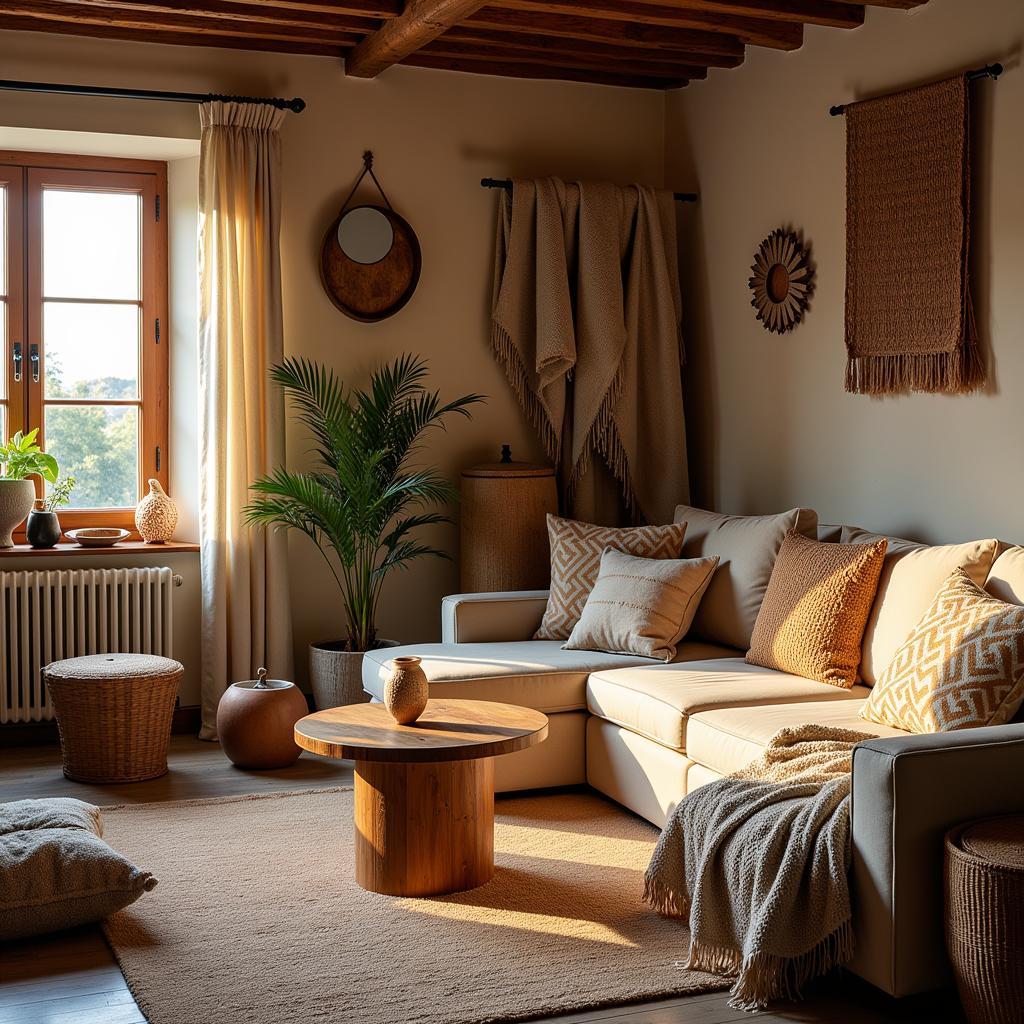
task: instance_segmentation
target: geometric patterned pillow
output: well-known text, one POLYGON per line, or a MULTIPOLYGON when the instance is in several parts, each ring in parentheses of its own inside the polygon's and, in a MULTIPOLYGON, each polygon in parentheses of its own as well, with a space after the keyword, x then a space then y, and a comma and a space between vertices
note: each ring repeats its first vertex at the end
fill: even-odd
POLYGON ((1024 701, 1024 607, 1008 604, 988 595, 959 567, 949 576, 925 614, 879 678, 860 714, 867 720, 918 733, 942 732, 1009 722, 1024 701))
POLYGON ((547 514, 551 562, 551 577, 548 603, 540 626, 534 635, 534 639, 567 640, 578 621, 599 573, 602 554, 606 547, 640 557, 656 559, 679 559, 685 533, 686 523, 628 528, 604 527, 562 518, 547 514))

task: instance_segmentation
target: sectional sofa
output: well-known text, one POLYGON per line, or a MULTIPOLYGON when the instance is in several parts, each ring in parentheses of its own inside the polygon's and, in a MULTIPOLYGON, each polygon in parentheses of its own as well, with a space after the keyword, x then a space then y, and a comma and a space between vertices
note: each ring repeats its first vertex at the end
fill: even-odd
POLYGON ((1024 549, 989 541, 932 548, 891 537, 881 583, 864 638, 860 682, 849 690, 745 663, 745 646, 780 543, 789 528, 829 542, 856 542, 875 536, 851 527, 819 527, 815 514, 803 509, 766 517, 728 517, 680 506, 675 520, 688 522, 683 557, 718 554, 722 560, 691 629, 671 665, 631 656, 563 649, 559 641, 532 639, 546 607, 547 591, 453 595, 442 601, 442 643, 405 646, 366 654, 363 671, 364 690, 379 700, 392 656, 415 654, 422 658, 433 696, 501 701, 535 708, 549 715, 549 738, 544 744, 498 759, 495 784, 499 792, 587 784, 660 827, 684 794, 750 763, 781 728, 810 722, 854 729, 877 736, 856 746, 853 761, 852 823, 854 920, 857 945, 852 970, 892 996, 905 996, 939 987, 950 980, 943 945, 942 836, 952 824, 988 814, 1024 811, 1024 723, 919 736, 864 721, 857 715, 876 676, 927 607, 942 581, 958 565, 998 598, 1024 604, 1024 549))

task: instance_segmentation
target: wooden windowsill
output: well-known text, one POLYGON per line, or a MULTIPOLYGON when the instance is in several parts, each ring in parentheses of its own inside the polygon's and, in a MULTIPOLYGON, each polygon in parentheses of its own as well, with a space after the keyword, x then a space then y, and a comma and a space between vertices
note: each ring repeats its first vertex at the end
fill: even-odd
POLYGON ((36 549, 25 543, 19 543, 10 548, 0 548, 0 559, 18 557, 67 557, 116 555, 120 554, 136 556, 142 554, 157 556, 168 553, 199 552, 198 543, 178 541, 171 541, 161 544, 150 544, 137 540, 126 540, 115 545, 99 547, 85 547, 69 542, 58 543, 54 548, 36 549))

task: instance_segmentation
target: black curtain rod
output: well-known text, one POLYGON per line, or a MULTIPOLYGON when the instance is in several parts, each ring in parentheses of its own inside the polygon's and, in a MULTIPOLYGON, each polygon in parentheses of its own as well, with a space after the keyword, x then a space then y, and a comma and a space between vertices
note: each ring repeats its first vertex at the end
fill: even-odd
POLYGON ((206 94, 133 89, 0 80, 0 89, 4 90, 73 95, 86 95, 99 97, 198 103, 213 101, 244 102, 268 105, 298 113, 305 109, 305 101, 300 98, 288 99, 234 96, 219 94, 206 94))
MULTIPOLYGON (((1002 64, 998 63, 993 63, 980 68, 970 70, 964 73, 963 77, 970 81, 985 78, 997 79, 1002 74, 1004 69, 1002 64)), ((829 108, 830 116, 839 116, 844 114, 846 109, 846 105, 835 105, 829 108)))
MULTIPOLYGON (((511 191, 513 184, 512 179, 498 179, 485 177, 481 179, 481 186, 487 188, 499 188, 511 191)), ((698 199, 698 195, 694 193, 673 192, 673 196, 676 201, 685 202, 696 202, 698 199)))

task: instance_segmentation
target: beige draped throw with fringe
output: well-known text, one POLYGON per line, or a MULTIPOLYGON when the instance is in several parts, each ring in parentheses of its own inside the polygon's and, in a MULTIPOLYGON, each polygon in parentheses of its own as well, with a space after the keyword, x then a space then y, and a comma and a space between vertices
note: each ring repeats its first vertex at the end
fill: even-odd
POLYGON ((284 533, 249 528, 242 517, 252 481, 284 462, 284 399, 269 382, 268 369, 283 358, 283 341, 279 245, 281 168, 279 130, 285 114, 269 105, 213 101, 201 104, 200 208, 200 405, 201 409, 200 506, 202 601, 202 738, 216 738, 216 707, 230 682, 255 677, 257 668, 264 665, 272 677, 290 678, 292 665, 290 601, 284 533))
POLYGON ((561 475, 564 511, 579 518, 593 518, 594 511, 580 496, 597 456, 612 472, 631 516, 651 522, 670 522, 675 506, 689 497, 681 373, 680 298, 673 194, 640 186, 564 182, 546 178, 514 181, 511 195, 502 198, 498 220, 491 344, 522 405, 561 475))
POLYGON ((684 968, 735 976, 729 1005, 741 1010, 756 1010, 779 997, 796 998, 805 982, 850 959, 854 950, 848 875, 850 856, 850 775, 853 746, 872 735, 810 724, 782 730, 772 738, 764 754, 740 772, 697 788, 683 798, 660 837, 646 875, 645 897, 659 912, 688 921, 691 942, 684 968))

